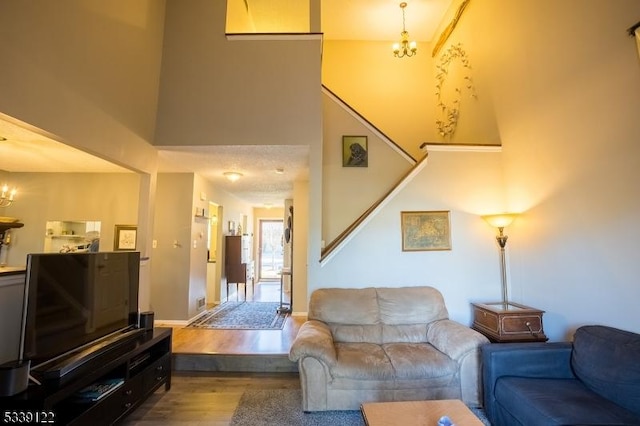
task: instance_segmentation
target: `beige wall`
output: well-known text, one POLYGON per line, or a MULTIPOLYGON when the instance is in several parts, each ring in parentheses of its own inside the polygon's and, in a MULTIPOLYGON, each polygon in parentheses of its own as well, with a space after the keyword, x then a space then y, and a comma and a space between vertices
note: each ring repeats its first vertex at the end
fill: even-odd
POLYGON ((3 35, 0 39, 0 49, 5 59, 13 66, 0 68, 0 112, 6 114, 52 134, 66 143, 128 167, 151 173, 155 166, 155 152, 147 145, 153 138, 158 91, 164 17, 164 1, 159 0, 92 2, 73 0, 53 2, 31 1, 22 2, 1 2, 0 7, 0 25, 3 35))
MULTIPOLYGON (((459 153, 446 154, 448 166, 434 174, 433 166, 440 156, 432 154, 419 180, 421 191, 413 183, 358 235, 337 258, 319 271, 319 286, 354 286, 391 283, 431 283, 443 289, 453 318, 469 321, 468 301, 498 297, 499 280, 495 247, 479 238, 481 233, 491 240, 492 230, 466 215, 511 210, 524 213, 507 231, 511 299, 545 310, 545 330, 553 341, 569 338, 576 327, 588 323, 602 323, 640 332, 640 323, 629 315, 640 295, 637 283, 640 227, 635 219, 640 211, 638 185, 640 167, 637 143, 640 77, 636 46, 625 31, 640 15, 640 3, 631 0, 608 3, 597 1, 518 1, 487 0, 471 2, 447 46, 461 41, 471 60, 479 101, 489 96, 503 150, 500 161, 485 164, 477 158, 467 165, 459 153), (393 208, 398 210, 444 208, 452 203, 453 227, 464 236, 449 255, 460 260, 449 266, 446 253, 395 255, 398 226, 393 208), (438 202, 429 188, 434 184, 453 199, 438 202), (392 262, 396 278, 382 279, 391 273, 378 264, 392 262), (476 167, 481 174, 461 185, 476 167), (499 191, 490 197, 482 196, 487 189, 499 191), (476 208, 461 207, 472 201, 476 208), (377 261, 384 252, 384 262, 377 261)), ((362 99, 372 96, 370 88, 392 85, 378 73, 378 66, 370 74, 355 81, 352 90, 362 93, 362 99)), ((326 75, 332 47, 328 42, 323 79, 326 75)), ((458 136, 468 131, 461 120, 458 136)), ((353 56, 366 63, 354 47, 353 56)), ((362 51, 374 50, 374 46, 362 46, 362 51)), ((372 99, 362 108, 374 108, 372 99)), ((462 108, 461 114, 474 110, 462 108)), ((387 131, 395 139, 395 131, 387 131)))
MULTIPOLYGON (((135 201, 139 205, 138 217, 131 222, 139 224, 140 250, 145 258, 149 255, 153 210, 157 154, 150 144, 154 133, 159 85, 165 5, 164 0, 94 2, 75 0, 51 2, 30 0, 15 2, 0 2, 0 52, 11 66, 0 68, 0 112, 28 125, 34 131, 142 173, 139 198, 135 201)), ((145 262, 142 263, 140 305, 142 309, 148 308, 149 282, 145 262)))
MULTIPOLYGON (((54 135, 60 140, 146 174, 141 179, 139 224, 149 252, 154 198, 155 151, 148 144, 156 130, 159 145, 254 144, 308 144, 310 148, 310 181, 296 185, 296 244, 294 261, 299 282, 294 291, 294 310, 302 312, 311 289, 339 284, 345 286, 434 284, 444 290, 453 318, 469 321, 469 300, 498 297, 499 278, 492 232, 476 216, 491 209, 522 210, 525 214, 508 230, 512 294, 515 300, 546 310, 544 327, 552 340, 564 339, 580 324, 597 322, 640 331, 638 319, 629 316, 640 296, 637 284, 640 199, 638 191, 638 123, 640 72, 635 42, 624 32, 640 16, 640 4, 634 0, 570 0, 472 1, 449 43, 462 42, 470 55, 480 106, 461 110, 465 117, 482 117, 486 111, 494 111, 503 151, 501 155, 477 153, 478 158, 452 153, 431 156, 423 175, 393 202, 333 262, 323 267, 318 264, 322 225, 322 147, 319 41, 228 41, 224 36, 224 2, 169 0, 167 25, 165 29, 163 1, 86 2, 66 0, 54 3, 0 2, 1 47, 7 67, 0 68, 0 111, 54 135), (452 209, 456 245, 451 253, 398 253, 400 210, 452 209), (169 34, 159 83, 163 31, 169 34), (154 117, 159 86, 162 90, 157 123, 154 117), (489 98, 490 108, 481 107, 489 98)), ((325 41, 323 64, 329 87, 377 125, 394 140, 416 151, 422 141, 437 140, 433 128, 419 125, 432 121, 434 61, 424 54, 405 61, 390 56, 387 43, 337 46, 325 41)), ((178 307, 187 318, 190 289, 186 287, 164 287, 168 295, 179 294, 178 307)), ((192 241, 193 193, 190 189, 184 202, 189 206, 185 243, 192 241)), ((235 219, 246 210, 229 200, 224 214, 235 219)), ((460 134, 475 133, 461 121, 460 134)), ((173 265, 171 252, 163 265, 173 265)), ((158 203, 165 199, 158 187, 158 203)), ((179 232, 175 224, 166 232, 179 232)))
POLYGON ((331 98, 325 95, 323 99, 323 164, 322 187, 323 194, 322 213, 322 239, 325 244, 329 244, 375 202, 391 189, 413 165, 413 164, 398 153, 369 128, 365 126, 331 98), (343 135, 367 136, 368 154, 368 167, 343 167, 342 140, 343 135))
POLYGON ((161 86, 155 144, 164 145, 321 145, 321 118, 320 77, 321 41, 319 37, 312 40, 226 40, 225 35, 225 2, 204 0, 168 0, 167 5, 161 86))
POLYGON ((152 249, 151 288, 151 307, 156 313, 156 319, 163 320, 189 320, 189 312, 194 306, 190 297, 191 238, 192 226, 194 220, 192 208, 193 200, 194 174, 190 173, 158 173, 157 197, 159 205, 155 212, 153 238, 156 247, 152 249))
POLYGON ((302 33, 309 32, 310 24, 310 6, 308 1, 294 0, 228 0, 227 4, 226 33, 302 33))
POLYGON ((431 57, 432 46, 428 43, 418 43, 418 55, 410 58, 394 58, 389 42, 374 42, 326 40, 323 46, 322 83, 357 111, 416 159, 422 158, 419 146, 424 142, 444 142, 486 144, 499 144, 500 140, 496 125, 489 91, 485 89, 483 75, 486 71, 476 67, 473 49, 468 48, 472 69, 476 97, 467 89, 462 66, 459 60, 452 61, 448 68, 450 75, 445 81, 442 98, 449 106, 455 98, 455 88, 462 90, 459 124, 453 138, 443 138, 437 132, 435 121, 441 114, 436 107, 435 84, 436 66, 439 62, 439 54, 435 59, 431 57))
POLYGON ((508 2, 497 0, 471 2, 451 41, 468 44, 477 68, 485 69, 494 104, 504 149, 503 156, 507 209, 524 213, 509 230, 509 241, 512 293, 514 300, 545 310, 545 329, 552 340, 571 338, 574 329, 583 324, 598 323, 640 332, 640 317, 631 314, 640 298, 640 288, 637 284, 640 226, 636 219, 640 213, 640 147, 637 142, 640 126, 637 118, 640 107, 640 65, 634 40, 624 32, 640 17, 640 3, 633 0, 602 2, 597 0, 531 1, 508 2))
POLYGON ((10 175, 20 183, 20 197, 10 208, 10 215, 20 219, 25 226, 13 232, 12 241, 8 254, 8 264, 12 266, 25 265, 27 253, 43 251, 46 232, 46 221, 101 221, 101 234, 100 251, 110 251, 114 249, 114 225, 119 224, 136 224, 138 212, 139 176, 134 173, 111 173, 107 174, 89 173, 13 173, 10 175))

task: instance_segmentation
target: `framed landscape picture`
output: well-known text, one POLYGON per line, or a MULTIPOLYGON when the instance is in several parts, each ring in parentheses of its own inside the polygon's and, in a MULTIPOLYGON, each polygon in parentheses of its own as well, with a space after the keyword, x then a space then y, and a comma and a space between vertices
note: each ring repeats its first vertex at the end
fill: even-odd
POLYGON ((368 155, 367 136, 343 136, 342 145, 343 163, 343 167, 368 167, 368 155))
POLYGON ((137 226, 133 225, 115 225, 114 242, 114 251, 136 251, 137 233, 137 226))
POLYGON ((443 250, 451 250, 451 243, 449 211, 402 211, 401 215, 402 251, 420 251, 443 250))

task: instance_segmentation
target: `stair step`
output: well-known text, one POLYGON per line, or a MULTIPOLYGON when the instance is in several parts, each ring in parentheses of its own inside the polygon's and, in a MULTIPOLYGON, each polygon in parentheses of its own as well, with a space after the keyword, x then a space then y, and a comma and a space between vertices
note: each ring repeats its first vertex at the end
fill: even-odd
POLYGON ((227 372, 277 373, 287 373, 298 372, 297 363, 290 361, 287 355, 282 354, 270 355, 240 354, 191 354, 173 353, 173 371, 193 371, 210 372, 214 371, 227 372))

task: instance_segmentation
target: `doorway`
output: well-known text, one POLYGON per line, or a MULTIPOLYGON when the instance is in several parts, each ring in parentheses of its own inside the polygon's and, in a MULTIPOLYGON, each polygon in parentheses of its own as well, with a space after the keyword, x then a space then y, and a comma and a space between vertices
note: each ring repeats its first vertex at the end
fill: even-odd
POLYGON ((283 220, 279 219, 259 219, 258 271, 258 281, 279 281, 283 265, 283 220))
POLYGON ((210 201, 208 208, 207 215, 208 219, 207 230, 207 261, 206 284, 206 300, 209 308, 218 301, 218 304, 221 299, 221 277, 220 256, 221 252, 220 248, 222 243, 222 221, 218 219, 222 217, 222 211, 223 207, 210 201))

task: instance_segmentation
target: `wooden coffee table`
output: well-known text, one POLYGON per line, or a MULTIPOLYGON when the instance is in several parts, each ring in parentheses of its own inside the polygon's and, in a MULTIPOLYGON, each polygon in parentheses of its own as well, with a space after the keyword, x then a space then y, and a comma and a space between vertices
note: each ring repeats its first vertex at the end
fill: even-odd
POLYGON ((426 401, 387 402, 369 403, 362 403, 361 410, 366 424, 370 426, 394 426, 398 425, 409 426, 436 426, 440 417, 445 415, 449 417, 456 426, 483 426, 483 424, 461 400, 430 400, 426 401))

